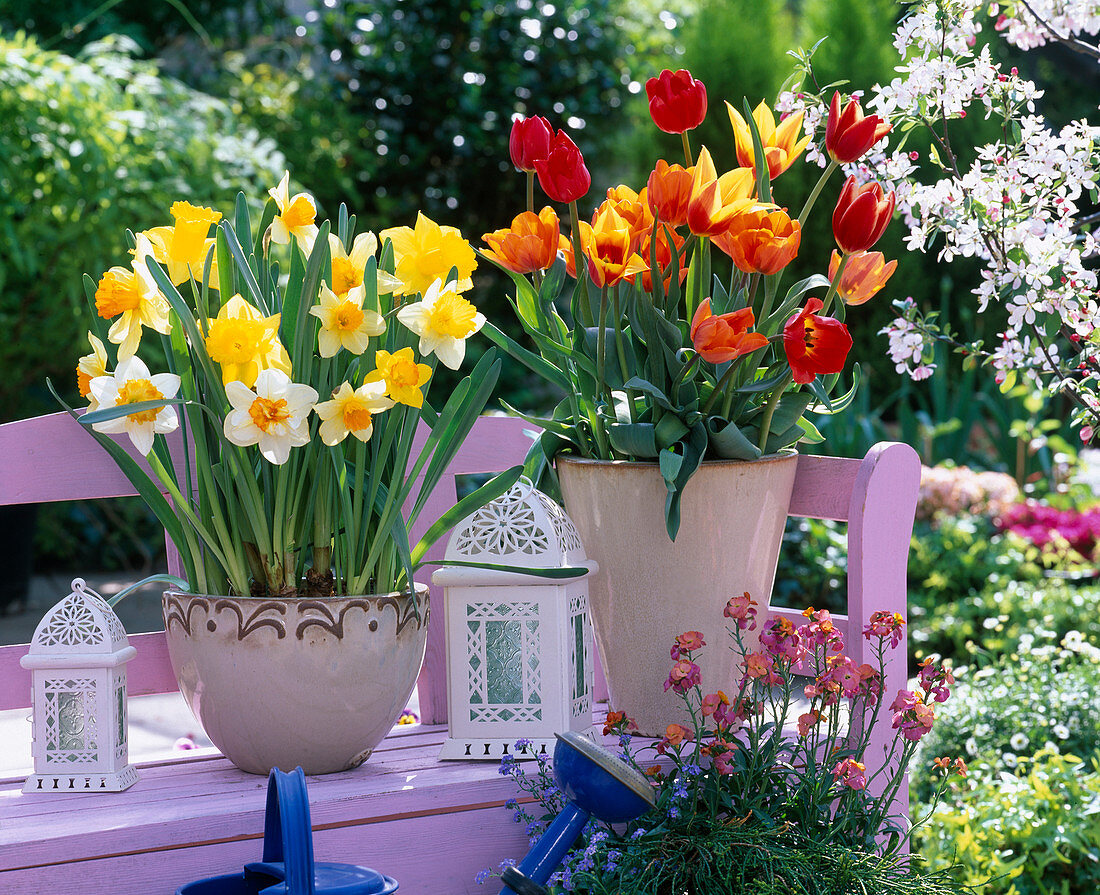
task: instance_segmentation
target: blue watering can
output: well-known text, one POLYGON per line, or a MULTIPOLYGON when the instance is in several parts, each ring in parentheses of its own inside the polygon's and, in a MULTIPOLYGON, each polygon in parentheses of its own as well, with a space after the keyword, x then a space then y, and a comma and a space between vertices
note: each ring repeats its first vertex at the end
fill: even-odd
POLYGON ((176 895, 390 895, 399 889, 396 881, 369 868, 350 864, 314 862, 310 814, 304 771, 299 767, 287 774, 275 768, 270 772, 267 795, 262 861, 245 865, 243 873, 207 878, 186 884, 177 889, 176 895))
POLYGON ((553 758, 553 772, 556 781, 569 803, 532 848, 519 866, 506 868, 502 875, 505 886, 499 895, 542 895, 547 892, 543 885, 560 864, 591 817, 610 823, 620 823, 635 819, 654 807, 656 803, 653 787, 642 774, 609 751, 577 732, 571 731, 558 735, 553 758))

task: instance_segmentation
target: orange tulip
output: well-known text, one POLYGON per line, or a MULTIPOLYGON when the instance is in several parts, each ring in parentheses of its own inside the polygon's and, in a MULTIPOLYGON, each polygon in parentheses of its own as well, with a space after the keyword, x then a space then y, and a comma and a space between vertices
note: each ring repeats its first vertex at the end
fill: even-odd
MULTIPOLYGON (((897 266, 896 259, 886 263, 882 252, 859 252, 849 256, 836 291, 846 305, 857 306, 866 302, 881 290, 889 279, 897 266)), ((841 256, 834 250, 831 257, 828 275, 830 282, 834 281, 840 264, 841 256)))
POLYGON ((712 363, 726 362, 766 346, 769 340, 763 334, 747 331, 756 323, 751 307, 716 316, 711 312, 711 298, 706 298, 698 307, 693 317, 690 334, 695 350, 705 360, 712 363))
POLYGON ((636 240, 631 232, 630 223, 611 206, 602 207, 591 226, 582 220, 578 225, 582 250, 587 257, 590 276, 597 287, 614 286, 624 278, 641 272, 648 266, 635 251, 636 240))
POLYGON ((752 205, 751 195, 753 182, 751 170, 742 168, 725 173, 719 178, 708 150, 702 146, 694 169, 687 212, 687 223, 692 233, 699 236, 714 236, 727 230, 733 217, 740 211, 752 205))
POLYGON ((672 226, 680 226, 687 223, 687 213, 691 192, 694 168, 685 168, 677 164, 670 165, 663 160, 659 160, 649 177, 646 190, 649 210, 657 219, 672 226))
POLYGON ((568 244, 568 240, 561 234, 558 216, 551 207, 547 206, 537 215, 532 212, 523 212, 514 218, 510 227, 482 235, 482 240, 490 246, 485 255, 508 269, 521 274, 547 269, 553 265, 558 252, 568 244))
MULTIPOLYGON (((810 141, 808 136, 799 140, 803 117, 801 112, 787 116, 776 128, 772 111, 763 100, 753 111, 752 116, 759 132, 769 169, 769 178, 775 178, 785 171, 802 153, 810 141)), ((726 106, 734 134, 737 156, 740 165, 751 168, 755 167, 754 152, 751 131, 746 121, 727 100, 726 106)))
POLYGON ((653 217, 647 201, 647 191, 644 186, 640 194, 624 184, 608 189, 607 198, 593 215, 593 226, 602 209, 612 207, 628 223, 633 238, 637 241, 650 232, 653 224, 653 217))
POLYGON ((741 212, 734 217, 726 233, 714 237, 714 245, 730 256, 738 269, 748 273, 774 274, 791 262, 798 253, 801 236, 801 227, 797 220, 792 220, 784 210, 759 205, 741 212))

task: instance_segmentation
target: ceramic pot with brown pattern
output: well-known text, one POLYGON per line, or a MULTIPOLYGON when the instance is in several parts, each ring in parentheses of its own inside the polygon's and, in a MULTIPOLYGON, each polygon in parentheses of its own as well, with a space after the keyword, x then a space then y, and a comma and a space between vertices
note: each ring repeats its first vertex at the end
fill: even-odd
POLYGON ((289 768, 300 766, 310 776, 347 770, 362 764, 391 729, 413 691, 424 655, 428 626, 428 587, 417 583, 415 600, 410 593, 313 599, 265 599, 198 595, 169 591, 162 598, 169 656, 183 696, 212 742, 238 769, 266 776, 272 767, 289 768))

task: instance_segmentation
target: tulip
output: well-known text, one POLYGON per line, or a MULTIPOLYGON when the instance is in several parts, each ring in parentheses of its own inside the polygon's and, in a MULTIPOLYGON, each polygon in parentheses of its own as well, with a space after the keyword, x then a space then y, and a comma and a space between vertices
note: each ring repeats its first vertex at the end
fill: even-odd
POLYGON ((559 131, 552 137, 547 157, 534 161, 540 185, 546 194, 553 200, 565 203, 575 202, 586 194, 591 184, 591 177, 585 165, 581 152, 564 131, 559 131))
POLYGON ((626 277, 645 271, 647 265, 634 249, 636 241, 631 232, 629 223, 611 206, 604 206, 597 215, 592 226, 581 220, 579 227, 582 250, 587 257, 590 276, 596 287, 613 286, 626 277))
POLYGON ((804 308, 788 320, 784 327, 783 336, 784 349, 795 383, 808 384, 819 374, 837 373, 842 369, 853 342, 846 326, 837 319, 819 316, 816 312, 823 308, 823 302, 814 296, 808 300, 804 308))
POLYGON ((739 168, 718 177, 709 151, 703 146, 693 172, 690 195, 687 211, 687 223, 692 233, 699 236, 715 236, 727 230, 734 215, 745 208, 753 205, 751 194, 753 186, 753 175, 751 169, 739 168))
POLYGON ((717 316, 711 312, 711 298, 706 298, 698 307, 691 323, 690 336, 696 351, 705 360, 714 364, 726 362, 766 346, 769 340, 762 333, 748 332, 755 322, 753 310, 749 307, 717 316))
POLYGON ((559 251, 567 248, 568 242, 560 232, 559 218, 551 207, 545 206, 539 214, 525 211, 514 218, 510 227, 485 234, 481 237, 490 247, 484 254, 504 267, 516 273, 524 274, 545 270, 553 265, 559 251))
POLYGON ((704 120, 707 109, 707 98, 704 83, 695 79, 687 70, 680 70, 674 73, 665 69, 658 77, 650 78, 645 85, 648 98, 650 114, 658 128, 666 133, 681 134, 698 126, 704 120))
POLYGON ((663 160, 659 160, 649 177, 646 189, 647 200, 650 211, 659 220, 672 226, 680 226, 687 223, 688 204, 690 199, 694 168, 685 168, 679 164, 670 165, 663 160))
POLYGON ((851 98, 841 113, 839 92, 834 92, 827 121, 826 132, 826 148, 829 155, 835 162, 846 163, 854 162, 863 156, 874 144, 891 131, 892 127, 877 115, 865 116, 859 103, 855 98, 851 98))
MULTIPOLYGON (((672 232, 672 246, 670 246, 664 227, 657 230, 656 253, 658 273, 663 276, 664 288, 666 292, 670 288, 672 275, 669 269, 672 261, 673 246, 678 254, 682 251, 685 241, 677 232, 672 232)), ((646 234, 641 242, 638 254, 647 265, 647 269, 641 273, 641 285, 645 292, 652 293, 653 289, 652 266, 651 268, 653 242, 651 234, 646 234)), ((679 269, 679 282, 683 282, 687 274, 687 266, 681 262, 679 269)), ((628 282, 635 283, 635 276, 627 277, 628 282)))
POLYGON ((783 209, 771 209, 765 206, 756 206, 740 213, 734 217, 727 232, 714 237, 714 245, 730 256, 738 269, 748 273, 774 274, 791 262, 798 253, 801 235, 801 227, 797 220, 793 221, 783 209))
POLYGON ((553 133, 553 129, 545 117, 534 116, 513 121, 509 142, 509 149, 512 163, 518 170, 530 173, 536 171, 536 162, 548 156, 553 133))
MULTIPOLYGON (((798 140, 803 118, 802 112, 786 116, 776 128, 772 111, 763 100, 751 113, 760 136, 769 170, 769 177, 774 179, 790 167, 801 154, 809 143, 809 136, 798 140)), ((737 157, 741 167, 755 168, 754 150, 750 128, 745 120, 730 103, 725 102, 734 134, 737 157)))
POLYGON ((653 217, 647 201, 647 190, 644 186, 640 194, 624 184, 608 189, 607 197, 593 216, 593 225, 601 210, 611 206, 629 225, 632 237, 636 242, 651 232, 653 224, 653 217))
MULTIPOLYGON (((886 263, 883 254, 879 252, 861 252, 849 256, 838 283, 833 282, 838 294, 847 306, 857 306, 866 302, 883 288, 897 266, 897 260, 886 263)), ((835 281, 841 257, 834 249, 831 257, 828 276, 831 282, 835 281)))
POLYGON ((875 182, 856 185, 855 176, 849 176, 843 186, 831 220, 836 243, 844 253, 851 254, 867 251, 878 241, 892 217, 896 198, 893 192, 885 195, 881 185, 875 182))

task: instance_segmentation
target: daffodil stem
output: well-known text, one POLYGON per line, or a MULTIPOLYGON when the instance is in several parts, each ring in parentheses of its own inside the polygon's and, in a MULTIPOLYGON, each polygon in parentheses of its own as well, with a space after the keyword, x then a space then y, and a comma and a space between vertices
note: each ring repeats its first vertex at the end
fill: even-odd
POLYGON ((838 166, 838 162, 831 160, 814 187, 805 204, 799 216, 798 221, 800 225, 804 224, 807 218, 822 190, 825 184, 834 171, 838 166))
POLYGON ((759 446, 761 451, 766 453, 766 446, 770 433, 771 425, 775 410, 793 376, 789 371, 788 374, 775 387, 766 406, 761 423, 759 446))
POLYGON ((683 146, 686 162, 686 166, 690 168, 694 165, 687 131, 681 133, 683 146))

